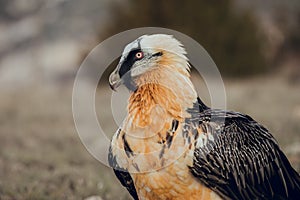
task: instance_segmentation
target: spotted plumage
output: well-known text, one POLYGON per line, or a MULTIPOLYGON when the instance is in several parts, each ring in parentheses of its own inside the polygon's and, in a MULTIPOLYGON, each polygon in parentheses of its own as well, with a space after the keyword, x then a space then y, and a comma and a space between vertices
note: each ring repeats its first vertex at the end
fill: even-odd
POLYGON ((128 104, 128 113, 122 125, 112 139, 108 159, 122 185, 126 188, 134 199, 231 199, 297 199, 300 195, 300 178, 280 149, 276 141, 269 132, 250 117, 236 112, 213 109, 206 106, 199 98, 189 78, 189 63, 181 43, 169 35, 144 35, 126 46, 121 58, 120 63, 110 77, 110 85, 114 89, 123 83, 130 91, 130 96, 128 104))

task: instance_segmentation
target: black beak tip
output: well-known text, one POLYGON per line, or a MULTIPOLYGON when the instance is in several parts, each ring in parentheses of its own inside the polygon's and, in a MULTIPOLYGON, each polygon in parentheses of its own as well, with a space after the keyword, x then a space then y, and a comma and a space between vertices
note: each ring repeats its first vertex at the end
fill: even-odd
POLYGON ((110 88, 114 91, 116 91, 114 85, 110 84, 109 83, 110 88))

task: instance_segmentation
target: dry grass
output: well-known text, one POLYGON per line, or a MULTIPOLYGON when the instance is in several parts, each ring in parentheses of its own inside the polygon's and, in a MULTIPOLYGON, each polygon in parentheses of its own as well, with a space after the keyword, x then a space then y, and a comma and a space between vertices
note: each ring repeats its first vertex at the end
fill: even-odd
MULTIPOLYGON (((71 84, 59 88, 47 87, 40 88, 36 87, 22 91, 18 90, 1 91, 0 107, 1 111, 0 120, 0 199, 83 199, 89 196, 98 195, 105 199, 129 199, 127 193, 119 184, 111 170, 97 161, 87 152, 77 136, 73 122, 71 108, 71 84)), ((229 109, 247 113, 270 129, 288 155, 294 166, 299 170, 300 128, 300 85, 294 86, 290 85, 282 78, 278 76, 241 81, 226 81, 227 96, 229 105, 229 109)), ((113 132, 116 126, 110 126, 111 118, 106 108, 111 102, 107 103, 110 92, 108 89, 102 89, 97 98, 101 103, 97 104, 100 114, 100 119, 106 130, 113 132), (105 99, 100 97, 106 93, 105 99)))

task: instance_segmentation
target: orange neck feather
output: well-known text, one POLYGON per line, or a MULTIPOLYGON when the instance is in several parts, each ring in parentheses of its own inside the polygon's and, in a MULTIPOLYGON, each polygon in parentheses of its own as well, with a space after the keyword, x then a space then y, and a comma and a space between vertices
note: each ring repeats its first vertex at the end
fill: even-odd
POLYGON ((187 75, 171 69, 166 66, 147 72, 136 80, 138 87, 137 91, 131 93, 129 100, 128 111, 129 117, 132 123, 140 127, 144 127, 150 125, 153 118, 160 118, 163 120, 168 116, 181 122, 185 117, 189 117, 186 111, 187 108, 191 107, 196 100, 197 96, 196 92, 188 76, 187 75))

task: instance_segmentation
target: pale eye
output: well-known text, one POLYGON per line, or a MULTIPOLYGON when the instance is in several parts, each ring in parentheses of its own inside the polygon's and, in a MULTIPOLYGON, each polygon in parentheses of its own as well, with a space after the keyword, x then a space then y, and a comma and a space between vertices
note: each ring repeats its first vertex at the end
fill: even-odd
POLYGON ((138 59, 142 59, 144 55, 143 56, 143 52, 137 52, 135 56, 137 60, 138 59))

